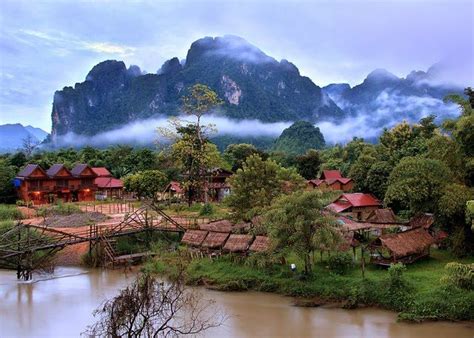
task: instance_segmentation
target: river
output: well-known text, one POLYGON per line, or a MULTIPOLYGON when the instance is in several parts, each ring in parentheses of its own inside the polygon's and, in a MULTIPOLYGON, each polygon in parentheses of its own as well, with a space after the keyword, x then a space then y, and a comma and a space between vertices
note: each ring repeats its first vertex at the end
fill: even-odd
MULTIPOLYGON (((214 299, 216 303, 230 317, 223 326, 205 332, 204 337, 375 337, 379 338, 386 337, 443 337, 470 338, 474 337, 474 324, 440 322, 417 324, 397 323, 395 313, 376 309, 364 309, 350 310, 323 308, 305 308, 292 306, 292 299, 278 295, 254 292, 234 293, 213 291, 201 289, 205 298, 214 299)), ((78 337, 88 324, 93 323, 92 311, 105 299, 114 296, 117 292, 134 278, 134 274, 116 270, 84 269, 73 267, 60 267, 51 275, 36 275, 32 282, 18 282, 13 271, 0 270, 0 337, 78 337)))

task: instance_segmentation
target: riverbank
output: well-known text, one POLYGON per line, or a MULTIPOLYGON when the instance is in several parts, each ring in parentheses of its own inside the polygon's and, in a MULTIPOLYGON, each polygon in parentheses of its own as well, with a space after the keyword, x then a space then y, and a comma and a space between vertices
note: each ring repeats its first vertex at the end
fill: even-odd
MULTIPOLYGON (((203 285, 211 289, 225 291, 256 291, 271 292, 299 298, 300 305, 311 305, 316 306, 328 303, 338 304, 345 308, 378 307, 398 312, 398 319, 418 322, 422 321, 443 320, 453 321, 474 320, 474 292, 442 284, 441 279, 445 272, 444 267, 447 263, 455 260, 447 251, 433 250, 431 257, 408 266, 403 276, 404 285, 396 287, 392 285, 386 269, 368 265, 363 279, 359 266, 354 266, 344 276, 329 272, 325 261, 317 263, 311 276, 303 278, 299 273, 292 273, 287 266, 275 264, 269 267, 260 267, 240 257, 229 255, 214 259, 206 258, 190 260, 184 251, 173 252, 161 251, 161 254, 151 261, 145 264, 144 269, 159 274, 174 274, 177 265, 186 262, 187 281, 188 285, 203 285)), ((472 264, 473 258, 455 261, 472 264)), ((294 262, 301 266, 295 257, 290 257, 289 262, 294 262)))

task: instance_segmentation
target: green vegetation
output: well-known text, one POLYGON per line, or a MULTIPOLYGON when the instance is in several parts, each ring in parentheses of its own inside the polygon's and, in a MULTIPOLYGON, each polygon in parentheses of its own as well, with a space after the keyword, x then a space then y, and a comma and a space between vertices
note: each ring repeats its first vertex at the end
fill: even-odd
POLYGON ((158 170, 147 170, 143 171, 140 171, 134 174, 130 174, 124 177, 124 186, 127 191, 136 193, 137 196, 141 198, 147 198, 156 199, 158 193, 162 191, 168 183, 168 179, 166 175, 162 172, 158 170))
MULTIPOLYGON (((360 260, 346 269, 344 274, 333 273, 329 266, 329 259, 325 254, 322 262, 318 260, 311 274, 301 278, 299 267, 303 267, 303 262, 296 256, 290 254, 286 259, 288 264, 254 264, 260 258, 228 255, 212 260, 208 258, 189 260, 185 253, 186 249, 169 251, 165 250, 166 246, 161 246, 157 257, 143 267, 148 271, 166 275, 175 273, 177 264, 187 263, 187 283, 193 285, 205 285, 210 288, 226 291, 239 291, 250 290, 280 293, 286 295, 311 299, 316 298, 318 303, 325 302, 337 302, 345 307, 378 306, 400 312, 399 318, 412 321, 433 320, 474 320, 474 291, 463 289, 453 285, 447 286, 444 280, 446 273, 444 267, 455 258, 450 253, 440 250, 433 250, 431 257, 414 263, 408 266, 396 265, 388 270, 375 266, 367 265, 364 280, 360 270, 360 260), (288 265, 294 262, 298 268, 296 273, 292 273, 288 265)), ((460 260, 464 263, 474 263, 474 258, 460 260)), ((359 249, 356 257, 360 257, 359 249)))
POLYGON ((38 216, 46 217, 54 215, 60 215, 64 216, 78 213, 82 213, 82 211, 79 206, 73 203, 56 203, 58 204, 48 206, 40 207, 37 211, 38 216))
POLYGON ((23 216, 20 210, 14 205, 10 205, 0 204, 0 221, 19 220, 23 218, 23 216))
POLYGON ((315 127, 312 123, 304 121, 297 121, 290 126, 289 128, 285 129, 276 141, 273 149, 278 152, 281 152, 292 155, 299 155, 303 154, 310 149, 322 149, 325 145, 325 140, 318 127, 315 127))

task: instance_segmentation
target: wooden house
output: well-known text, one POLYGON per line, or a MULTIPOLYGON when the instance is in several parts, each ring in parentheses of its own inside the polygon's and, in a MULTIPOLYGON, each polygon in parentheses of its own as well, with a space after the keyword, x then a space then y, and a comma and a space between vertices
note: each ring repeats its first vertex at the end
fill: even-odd
POLYGON ((353 188, 353 180, 350 178, 344 178, 339 170, 324 170, 321 175, 319 179, 308 180, 308 186, 313 189, 318 188, 322 190, 340 190, 346 192, 350 192, 353 188))
POLYGON ((188 245, 188 246, 197 247, 201 246, 201 245, 205 239, 208 233, 207 231, 199 230, 187 230, 184 234, 182 240, 181 238, 181 243, 188 245))
POLYGON ((107 199, 114 198, 121 199, 123 196, 123 187, 124 189, 123 181, 119 179, 113 177, 111 173, 104 167, 93 167, 92 170, 97 176, 94 180, 94 183, 97 188, 96 199, 102 200, 107 199))
POLYGON ((216 232, 210 231, 212 232, 209 232, 205 239, 202 243, 201 246, 206 249, 211 250, 221 250, 224 246, 227 240, 230 235, 230 233, 226 232, 216 232))
POLYGON ((372 194, 359 193, 346 193, 339 196, 339 197, 326 207, 329 210, 335 213, 352 213, 357 220, 362 220, 373 211, 382 208, 382 203, 376 198, 372 194))
POLYGON ((370 243, 369 250, 371 253, 371 262, 379 265, 388 266, 393 263, 401 262, 405 264, 413 262, 423 257, 429 256, 431 246, 434 242, 434 238, 423 228, 416 228, 400 233, 386 234, 379 237, 370 243))
POLYGON ((161 194, 161 199, 164 200, 173 201, 171 200, 176 200, 178 201, 183 199, 184 197, 184 189, 182 188, 180 183, 176 181, 171 181, 165 188, 161 194))
POLYGON ((242 253, 246 252, 249 248, 253 240, 253 236, 251 235, 233 234, 231 234, 227 240, 223 248, 223 250, 228 252, 235 253, 242 253))
POLYGON ((256 236, 255 239, 249 248, 249 251, 254 252, 264 252, 269 250, 270 248, 270 238, 266 236, 256 236))
POLYGON ((62 164, 55 164, 46 171, 37 164, 28 164, 25 168, 20 171, 14 181, 19 198, 25 201, 30 201, 37 205, 56 202, 57 201, 69 202, 82 201, 90 201, 94 200, 94 192, 96 188, 93 181, 96 176, 87 165, 79 165, 70 171, 62 164))
POLYGON ((206 178, 205 188, 204 189, 207 194, 210 201, 218 202, 222 201, 225 197, 229 195, 231 191, 231 188, 227 181, 228 178, 234 174, 232 172, 222 168, 214 168, 210 170, 206 178))

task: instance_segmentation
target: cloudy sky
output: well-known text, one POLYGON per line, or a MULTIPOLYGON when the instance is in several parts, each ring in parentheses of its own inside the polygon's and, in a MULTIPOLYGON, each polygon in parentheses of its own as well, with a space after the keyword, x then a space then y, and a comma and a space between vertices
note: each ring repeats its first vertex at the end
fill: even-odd
POLYGON ((135 64, 149 72, 156 72, 164 61, 174 56, 183 59, 191 43, 202 36, 239 35, 278 60, 284 58, 291 61, 319 86, 335 82, 360 83, 371 70, 384 67, 397 75, 404 76, 412 70, 425 70, 434 63, 442 62, 450 66, 449 81, 465 84, 474 82, 474 1, 447 0, 323 1, 220 1, 216 0, 176 1, 106 1, 0 0, 0 124, 17 122, 38 126, 48 131, 51 127, 50 114, 54 91, 84 80, 87 73, 95 64, 106 59, 121 59, 128 64, 135 64))

